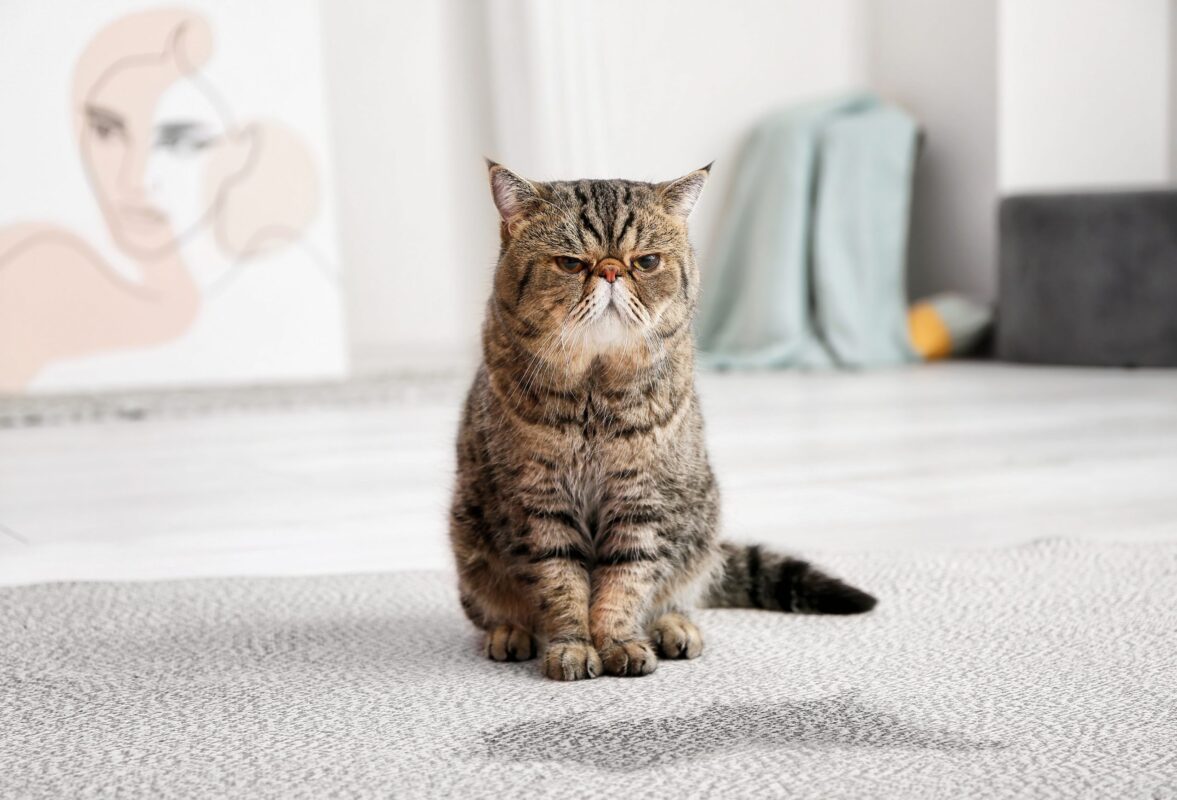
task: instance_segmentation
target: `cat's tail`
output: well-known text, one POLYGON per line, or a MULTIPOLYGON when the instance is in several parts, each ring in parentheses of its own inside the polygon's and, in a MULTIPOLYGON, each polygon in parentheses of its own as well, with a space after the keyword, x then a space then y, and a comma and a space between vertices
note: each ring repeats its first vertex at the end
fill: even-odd
POLYGON ((827 614, 856 614, 871 610, 878 603, 875 597, 821 571, 805 561, 781 554, 765 551, 758 545, 741 545, 723 542, 724 570, 714 583, 704 601, 704 606, 716 608, 758 608, 787 612, 827 614))

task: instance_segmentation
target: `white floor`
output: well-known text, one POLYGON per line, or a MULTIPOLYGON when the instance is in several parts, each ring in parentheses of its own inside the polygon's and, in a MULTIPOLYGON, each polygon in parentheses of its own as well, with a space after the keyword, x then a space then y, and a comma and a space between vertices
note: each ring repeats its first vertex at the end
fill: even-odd
MULTIPOLYGON (((724 492, 728 535, 799 549, 993 546, 1051 536, 1122 540, 1177 539, 1177 373, 1051 369, 958 363, 865 374, 705 376, 701 381, 713 458, 724 492)), ((385 407, 358 405, 319 410, 254 412, 189 418, 0 431, 0 585, 78 579, 140 579, 200 575, 307 573, 449 567, 444 523, 452 465, 451 446, 463 387, 385 407)))

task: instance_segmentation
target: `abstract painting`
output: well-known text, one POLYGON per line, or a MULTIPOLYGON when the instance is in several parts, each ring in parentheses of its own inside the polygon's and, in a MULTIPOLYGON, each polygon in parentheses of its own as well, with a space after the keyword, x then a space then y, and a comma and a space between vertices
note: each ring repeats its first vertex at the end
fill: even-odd
POLYGON ((0 393, 46 392, 341 378, 347 365, 338 258, 336 254, 317 13, 313 0, 197 2, 173 9, 127 2, 45 2, 6 5, 0 11, 0 97, 5 98, 5 123, 0 129, 0 393))

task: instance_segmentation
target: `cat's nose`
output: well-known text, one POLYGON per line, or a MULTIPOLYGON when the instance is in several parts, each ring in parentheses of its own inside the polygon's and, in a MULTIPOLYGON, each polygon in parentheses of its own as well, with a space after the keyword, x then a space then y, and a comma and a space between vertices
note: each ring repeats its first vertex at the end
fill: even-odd
POLYGON ((620 270, 622 263, 614 259, 604 259, 597 264, 597 271, 607 282, 611 284, 615 282, 620 270))

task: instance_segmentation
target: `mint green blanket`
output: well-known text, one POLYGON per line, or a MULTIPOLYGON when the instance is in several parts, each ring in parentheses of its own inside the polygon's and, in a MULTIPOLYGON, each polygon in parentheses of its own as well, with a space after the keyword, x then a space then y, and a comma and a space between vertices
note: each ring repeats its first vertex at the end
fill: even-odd
POLYGON ((715 367, 861 367, 891 365, 915 360, 906 329, 905 268, 909 208, 918 129, 913 120, 869 94, 857 94, 791 109, 768 118, 755 129, 740 160, 730 200, 720 224, 715 253, 703 267, 704 287, 697 330, 701 363, 715 367))

